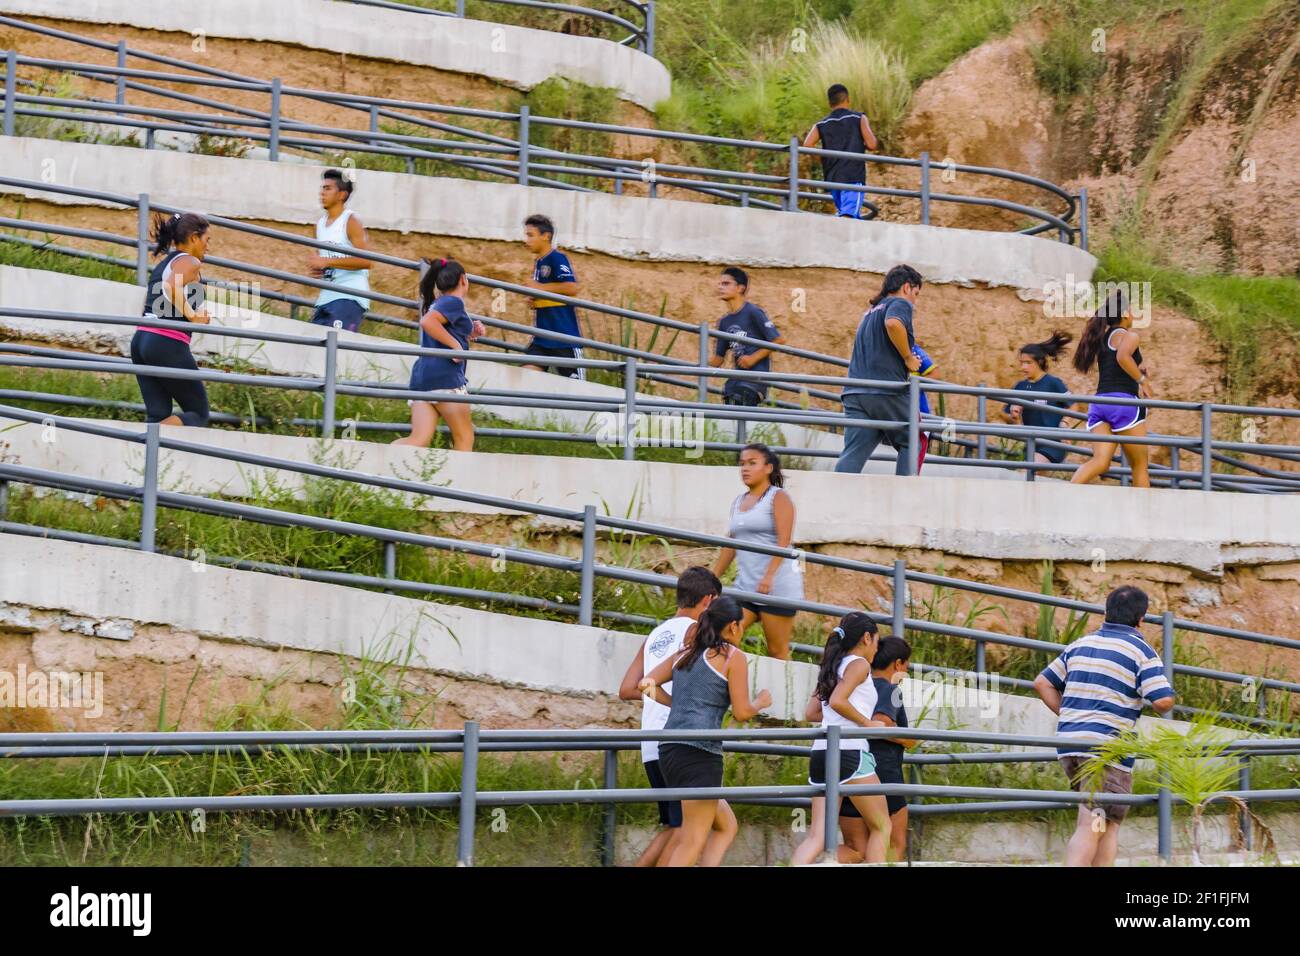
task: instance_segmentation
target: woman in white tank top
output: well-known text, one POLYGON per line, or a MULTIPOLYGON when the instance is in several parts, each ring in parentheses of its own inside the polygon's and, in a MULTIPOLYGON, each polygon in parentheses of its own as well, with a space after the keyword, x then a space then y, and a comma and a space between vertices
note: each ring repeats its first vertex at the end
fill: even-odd
MULTIPOLYGON (((867 614, 855 611, 845 616, 827 639, 816 688, 807 706, 805 720, 819 720, 823 729, 834 725, 846 729, 887 726, 875 718, 877 695, 871 676, 871 663, 878 645, 877 627, 867 614)), ((884 862, 889 844, 891 822, 885 795, 857 795, 842 798, 840 821, 847 845, 836 854, 839 862, 884 862)), ((840 739, 840 786, 880 784, 866 739, 840 739)), ((824 850, 825 822, 825 797, 812 798, 812 820, 808 833, 791 858, 791 865, 813 864, 824 850)), ((826 740, 814 740, 810 758, 809 782, 813 785, 825 784, 826 740)))

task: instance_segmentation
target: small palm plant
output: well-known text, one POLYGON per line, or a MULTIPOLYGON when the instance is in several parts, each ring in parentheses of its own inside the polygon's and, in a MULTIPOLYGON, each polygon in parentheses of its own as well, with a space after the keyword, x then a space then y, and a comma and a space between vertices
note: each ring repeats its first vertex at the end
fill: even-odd
MULTIPOLYGON (((1253 823, 1263 855, 1276 858, 1276 849, 1271 831, 1243 800, 1231 794, 1237 782, 1239 770, 1235 757, 1226 752, 1234 737, 1225 728, 1205 719, 1194 721, 1185 734, 1180 728, 1160 725, 1145 733, 1136 729, 1122 733, 1096 748, 1083 769, 1084 785, 1094 794, 1101 790, 1106 766, 1131 758, 1148 758, 1154 763, 1158 773, 1171 793, 1183 799, 1191 809, 1190 834, 1192 865, 1200 866, 1205 812, 1212 803, 1222 800, 1232 804, 1253 823)), ((1235 849, 1245 849, 1245 839, 1237 820, 1237 814, 1232 814, 1230 826, 1235 849)))

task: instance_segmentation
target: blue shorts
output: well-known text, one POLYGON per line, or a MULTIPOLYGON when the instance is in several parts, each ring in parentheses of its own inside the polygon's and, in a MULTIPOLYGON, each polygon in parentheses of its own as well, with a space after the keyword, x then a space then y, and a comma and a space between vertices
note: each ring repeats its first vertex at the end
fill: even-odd
POLYGON ((454 391, 466 387, 467 381, 463 363, 458 363, 434 356, 421 356, 414 364, 409 384, 410 391, 426 392, 439 391, 454 391))
MULTIPOLYGON (((1145 420, 1147 412, 1146 407, 1130 405, 1114 405, 1102 403, 1091 403, 1088 410, 1087 429, 1091 431, 1100 424, 1104 422, 1109 425, 1112 433, 1119 433, 1129 429, 1145 420)), ((1099 393, 1099 397, 1111 396, 1125 398, 1137 397, 1126 393, 1099 393)))
POLYGON ((861 218, 862 209, 865 196, 865 192, 854 190, 831 190, 830 194, 836 209, 836 215, 840 217, 861 218))
POLYGON ((316 307, 310 323, 327 327, 333 327, 352 332, 358 331, 364 318, 365 308, 357 301, 350 299, 336 299, 316 307))

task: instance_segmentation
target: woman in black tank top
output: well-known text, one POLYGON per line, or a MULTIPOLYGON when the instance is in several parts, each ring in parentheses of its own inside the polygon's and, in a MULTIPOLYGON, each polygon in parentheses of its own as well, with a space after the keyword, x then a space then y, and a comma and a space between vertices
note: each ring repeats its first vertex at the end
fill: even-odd
MULTIPOLYGON (((1148 369, 1143 363, 1138 333, 1132 329, 1133 317, 1122 291, 1116 290, 1089 320, 1074 356, 1073 363, 1077 371, 1088 372, 1095 362, 1098 367, 1097 396, 1153 398, 1148 369)), ((1122 434, 1129 437, 1146 435, 1149 410, 1141 406, 1095 402, 1089 405, 1087 429, 1099 436, 1122 434)), ((1093 442, 1092 459, 1079 467, 1071 479, 1072 483, 1089 483, 1104 474, 1111 466, 1117 442, 1101 440, 1093 442)), ((1149 447, 1141 444, 1125 443, 1120 446, 1131 470, 1133 487, 1150 487, 1148 467, 1149 447)))
MULTIPOLYGON (((209 317, 204 307, 199 267, 206 254, 209 243, 209 222, 194 212, 155 217, 152 232, 156 255, 162 257, 151 272, 142 312, 142 322, 131 340, 130 353, 134 365, 197 371, 197 366, 190 349, 191 332, 153 326, 149 320, 208 324, 209 317)), ((206 428, 210 417, 208 397, 203 382, 198 380, 136 374, 137 380, 146 409, 146 422, 206 428), (181 412, 173 413, 173 405, 179 405, 181 412)))

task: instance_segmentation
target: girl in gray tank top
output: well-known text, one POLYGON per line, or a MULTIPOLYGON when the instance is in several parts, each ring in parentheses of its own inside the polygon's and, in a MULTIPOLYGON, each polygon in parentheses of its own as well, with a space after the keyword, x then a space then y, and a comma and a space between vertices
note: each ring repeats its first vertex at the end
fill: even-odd
MULTIPOLYGON (((738 542, 790 547, 793 536, 795 513, 793 501, 783 487, 780 458, 765 445, 751 444, 742 449, 739 458, 741 477, 748 490, 732 502, 728 534, 738 542)), ((795 600, 804 598, 803 578, 796 560, 733 548, 723 548, 713 570, 720 578, 734 560, 738 566, 733 588, 795 600)), ((744 600, 743 632, 756 621, 761 623, 769 655, 782 660, 790 660, 790 647, 796 611, 790 608, 744 600)))
MULTIPOLYGON (((737 648, 743 633, 740 626, 744 612, 733 598, 722 597, 713 601, 688 633, 682 652, 660 664, 638 684, 642 693, 671 708, 664 730, 720 730, 729 706, 736 720, 747 721, 772 704, 771 694, 765 689, 749 700, 747 659, 737 648), (671 680, 671 697, 661 686, 671 680), (733 699, 733 686, 739 696, 733 699)), ((660 743, 660 769, 668 788, 708 788, 722 785, 723 756, 720 740, 691 740, 660 743)), ((722 818, 734 827, 734 818, 723 800, 682 800, 683 823, 678 836, 667 851, 669 866, 693 866, 697 862, 716 823, 722 818)))

